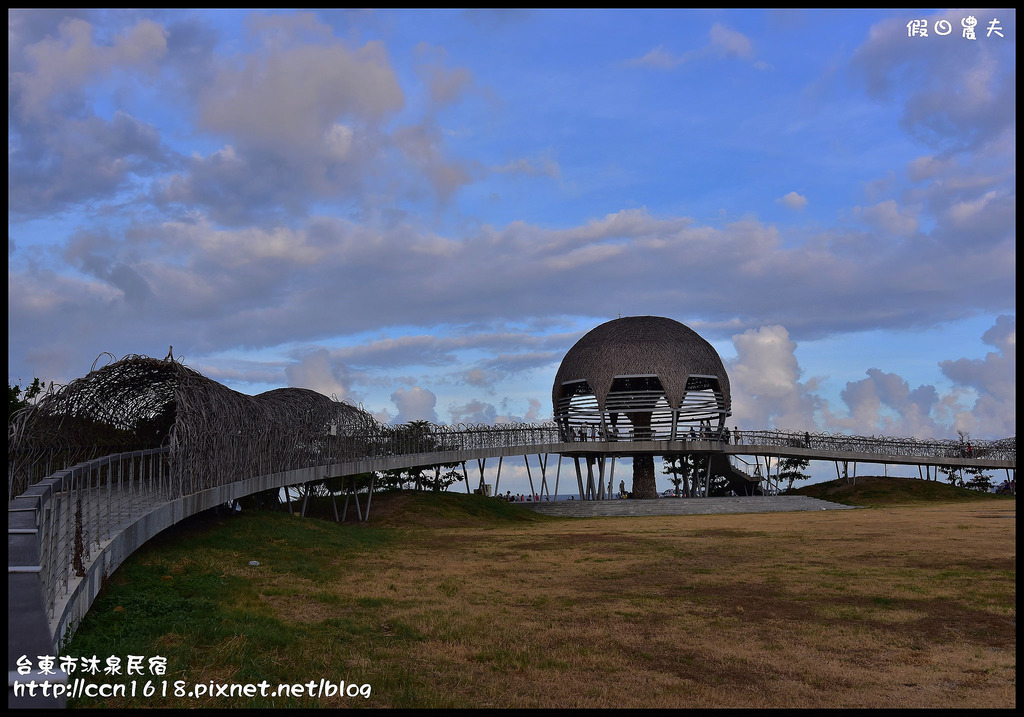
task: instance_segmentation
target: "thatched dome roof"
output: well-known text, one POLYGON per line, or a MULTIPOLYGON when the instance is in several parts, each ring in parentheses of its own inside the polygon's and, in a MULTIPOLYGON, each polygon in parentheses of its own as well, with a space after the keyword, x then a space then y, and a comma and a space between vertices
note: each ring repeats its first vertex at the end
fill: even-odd
POLYGON ((114 453, 169 446, 180 469, 191 476, 231 475, 234 480, 259 474, 252 464, 273 465, 280 471, 297 466, 299 452, 314 451, 331 431, 335 435, 376 430, 380 425, 367 411, 304 388, 281 388, 250 396, 235 391, 174 360, 132 355, 98 369, 43 397, 39 402, 16 413, 9 422, 8 457, 10 498, 55 469, 114 453))
POLYGON ((552 397, 556 407, 560 388, 564 382, 585 379, 594 393, 602 410, 615 376, 654 374, 658 376, 671 407, 678 408, 685 392, 688 377, 692 375, 716 376, 727 407, 731 402, 730 384, 722 360, 712 345, 687 326, 672 319, 654 316, 621 317, 598 326, 581 338, 566 354, 555 377, 552 397))

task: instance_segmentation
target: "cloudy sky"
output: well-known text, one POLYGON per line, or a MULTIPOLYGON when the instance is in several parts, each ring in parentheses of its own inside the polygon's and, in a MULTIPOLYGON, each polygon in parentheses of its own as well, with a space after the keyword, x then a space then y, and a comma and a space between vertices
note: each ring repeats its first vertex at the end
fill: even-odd
POLYGON ((561 357, 587 330, 621 315, 664 315, 690 325, 716 346, 733 377, 734 425, 944 437, 962 430, 982 439, 1015 435, 1015 13, 1007 10, 887 11, 33 11, 9 10, 9 381, 66 381, 86 374, 100 353, 174 356, 233 389, 252 394, 282 386, 304 386, 362 405, 384 421, 486 422, 548 419, 552 380, 561 357), (928 36, 909 36, 908 21, 926 20, 928 36), (963 37, 967 17, 977 19, 974 40, 963 37))

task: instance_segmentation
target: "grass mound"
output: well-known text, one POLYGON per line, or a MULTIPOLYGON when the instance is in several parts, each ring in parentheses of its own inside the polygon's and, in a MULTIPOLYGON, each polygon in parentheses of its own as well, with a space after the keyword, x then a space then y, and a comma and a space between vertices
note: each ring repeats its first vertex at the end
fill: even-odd
POLYGON ((853 484, 839 479, 793 489, 789 494, 802 495, 848 505, 865 507, 915 504, 929 502, 968 502, 992 500, 1013 500, 1014 496, 1001 496, 953 486, 945 483, 909 478, 895 478, 879 476, 858 476, 853 484))

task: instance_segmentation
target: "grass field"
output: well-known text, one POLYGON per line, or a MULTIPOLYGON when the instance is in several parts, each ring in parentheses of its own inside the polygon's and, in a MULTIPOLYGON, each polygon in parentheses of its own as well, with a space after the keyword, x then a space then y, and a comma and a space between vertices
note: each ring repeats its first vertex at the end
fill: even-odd
POLYGON ((457 494, 403 494, 375 497, 372 526, 342 525, 278 513, 244 513, 229 517, 199 516, 154 539, 113 574, 66 654, 167 656, 168 670, 169 696, 72 701, 72 706, 141 707, 772 707, 1015 707, 1015 499, 962 494, 947 486, 919 481, 858 478, 859 487, 837 487, 831 499, 870 507, 856 511, 580 519, 551 519, 499 501, 457 494), (173 682, 196 686, 320 681, 370 686, 370 696, 319 698, 173 697, 173 682))

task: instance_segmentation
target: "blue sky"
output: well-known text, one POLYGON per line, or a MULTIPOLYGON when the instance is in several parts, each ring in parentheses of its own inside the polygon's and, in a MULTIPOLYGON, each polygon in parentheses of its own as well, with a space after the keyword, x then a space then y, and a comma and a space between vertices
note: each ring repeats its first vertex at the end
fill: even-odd
POLYGON ((9 380, 67 381, 85 374, 100 353, 165 356, 168 348, 207 375, 247 394, 287 385, 309 387, 360 404, 385 421, 487 422, 549 418, 551 383, 562 355, 586 330, 620 315, 664 315, 686 323, 715 344, 731 372, 736 426, 948 437, 961 430, 983 439, 1015 435, 1015 12, 975 10, 414 11, 9 11, 9 380), (907 22, 926 19, 929 36, 910 37, 907 22), (976 17, 976 39, 963 38, 962 20, 976 17))

